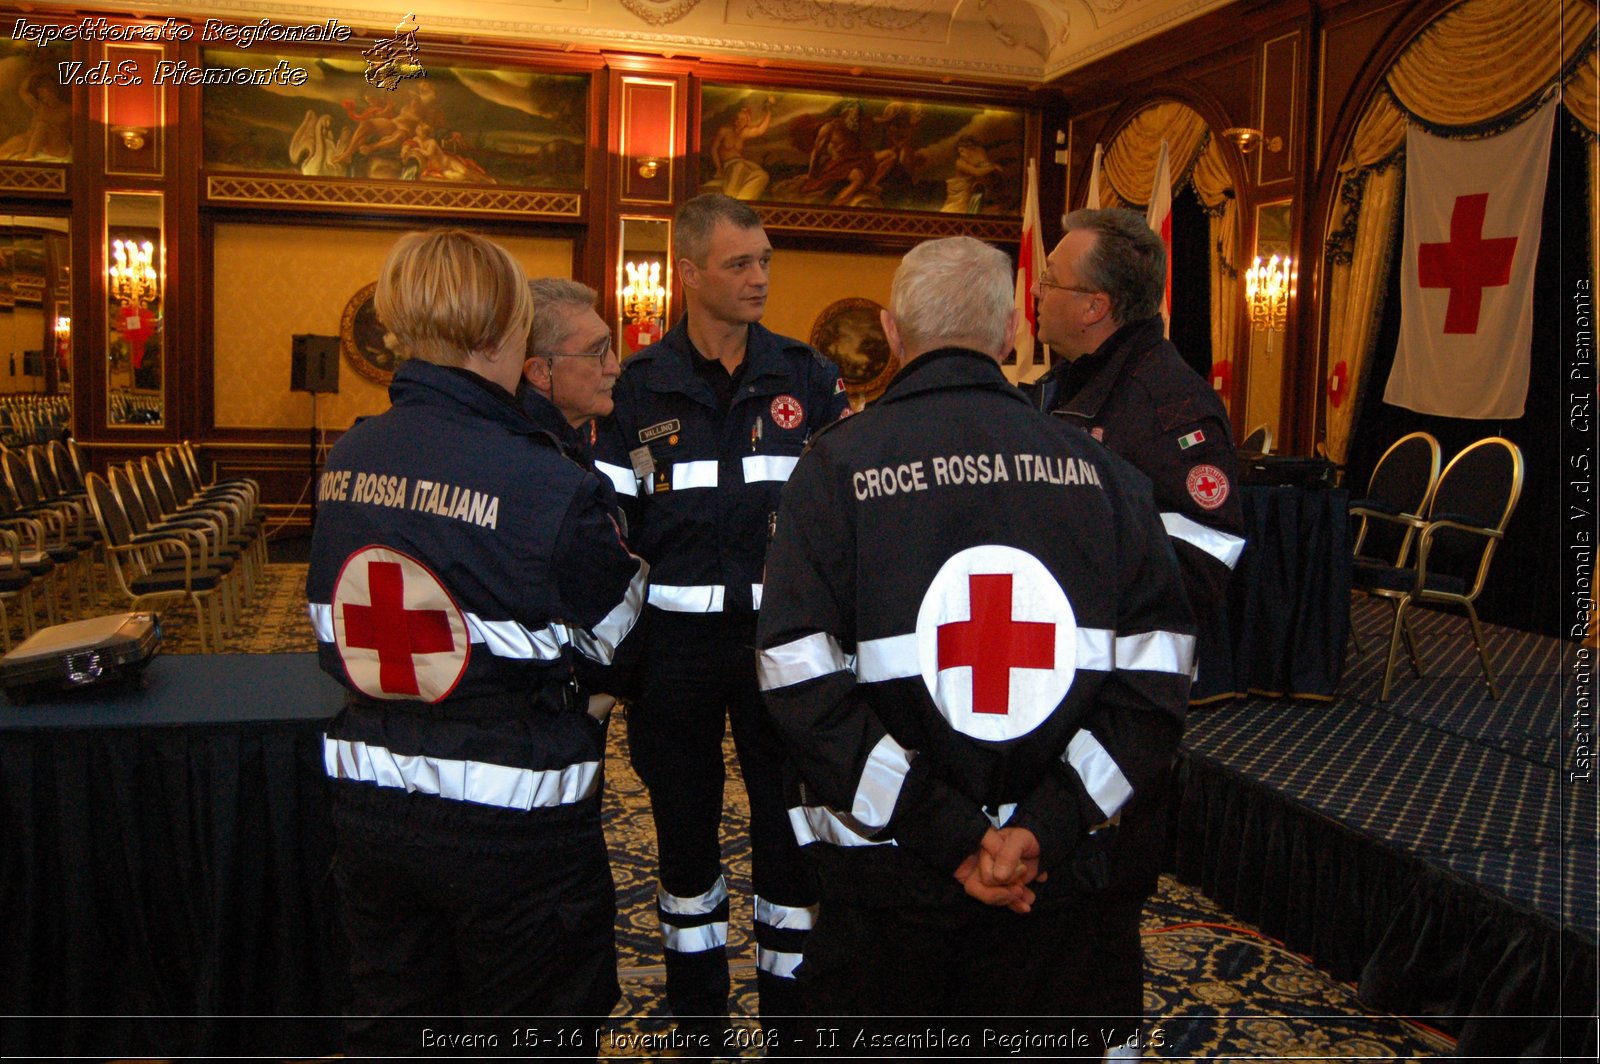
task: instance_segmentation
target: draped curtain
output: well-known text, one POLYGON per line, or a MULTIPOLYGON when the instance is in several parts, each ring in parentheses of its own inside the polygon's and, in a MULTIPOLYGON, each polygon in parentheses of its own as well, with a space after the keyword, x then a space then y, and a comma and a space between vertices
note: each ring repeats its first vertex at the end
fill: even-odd
POLYGON ((1403 189, 1401 158, 1407 122, 1415 122, 1438 136, 1469 138, 1497 132, 1523 121, 1560 84, 1566 109, 1590 132, 1590 182, 1597 171, 1594 143, 1597 91, 1595 46, 1596 12, 1589 0, 1565 0, 1560 4, 1529 4, 1524 0, 1466 0, 1434 20, 1398 56, 1362 115, 1343 162, 1327 239, 1329 335, 1326 364, 1330 373, 1343 366, 1346 386, 1338 407, 1328 398, 1325 423, 1329 457, 1344 463, 1358 409, 1369 386, 1364 374, 1383 309, 1382 299, 1393 263, 1399 206, 1403 189))
POLYGON ((1223 193, 1233 185, 1219 144, 1200 115, 1182 102, 1166 101, 1142 109, 1115 135, 1102 160, 1101 207, 1146 206, 1153 183, 1162 139, 1168 142, 1174 196, 1190 180, 1209 218, 1210 327, 1214 361, 1233 360, 1237 326, 1238 273, 1237 266, 1237 208, 1235 200, 1223 193))

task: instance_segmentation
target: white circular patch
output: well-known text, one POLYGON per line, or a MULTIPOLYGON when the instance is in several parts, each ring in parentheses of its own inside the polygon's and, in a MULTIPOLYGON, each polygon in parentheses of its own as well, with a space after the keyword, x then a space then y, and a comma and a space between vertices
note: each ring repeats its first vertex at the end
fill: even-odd
POLYGON ((773 398, 769 408, 770 415, 777 426, 787 430, 798 428, 802 423, 804 416, 803 406, 795 397, 785 394, 773 398))
POLYGON ((440 581, 424 564, 400 552, 370 545, 349 556, 334 586, 333 605, 334 640, 352 683, 363 693, 375 699, 408 699, 436 702, 448 695, 464 673, 470 658, 470 639, 464 615, 440 581))
POLYGON ((923 595, 916 626, 918 657, 924 682, 938 710, 957 731, 980 740, 1007 741, 1030 733, 1055 710, 1073 683, 1076 667, 1077 629, 1074 611, 1063 589, 1040 560, 1021 549, 999 545, 983 545, 962 550, 945 562, 923 595))

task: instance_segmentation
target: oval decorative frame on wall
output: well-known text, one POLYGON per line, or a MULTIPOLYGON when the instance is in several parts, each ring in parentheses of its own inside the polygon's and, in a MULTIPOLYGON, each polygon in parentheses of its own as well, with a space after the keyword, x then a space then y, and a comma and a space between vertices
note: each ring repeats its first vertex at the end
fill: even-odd
POLYGON ((846 298, 828 305, 818 316, 811 330, 810 343, 839 367, 853 406, 858 409, 879 397, 900 367, 899 361, 891 352, 879 315, 884 308, 873 300, 860 298, 846 298))
POLYGON ((399 360, 396 351, 385 341, 389 334, 377 316, 373 301, 376 285, 374 281, 359 289, 347 303, 342 315, 340 330, 341 348, 343 355, 361 377, 386 387, 392 379, 399 360))

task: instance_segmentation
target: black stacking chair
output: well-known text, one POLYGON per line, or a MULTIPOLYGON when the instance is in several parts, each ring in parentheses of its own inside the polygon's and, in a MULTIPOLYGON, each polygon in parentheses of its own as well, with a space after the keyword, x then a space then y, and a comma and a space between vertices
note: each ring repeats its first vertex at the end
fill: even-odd
POLYGON ((1239 446, 1238 451, 1260 454, 1267 454, 1271 452, 1273 440, 1271 430, 1266 424, 1257 427, 1246 436, 1239 446))
MULTIPOLYGON (((1384 452, 1371 474, 1365 496, 1350 502, 1349 512, 1357 527, 1352 550, 1355 558, 1401 567, 1406 567, 1417 529, 1414 523, 1425 512, 1440 475, 1441 451, 1438 441, 1429 433, 1418 431, 1400 438, 1384 452)), ((1351 633, 1358 654, 1363 649, 1353 623, 1351 633)))
POLYGON ((1423 516, 1366 514, 1366 518, 1406 526, 1415 533, 1415 553, 1409 564, 1391 564, 1368 558, 1356 557, 1352 585, 1357 589, 1389 600, 1395 611, 1380 700, 1388 700, 1400 642, 1403 635, 1414 672, 1422 677, 1421 660, 1407 622, 1407 612, 1413 605, 1462 608, 1466 612, 1491 698, 1500 695, 1485 649, 1480 624, 1473 604, 1483 588, 1496 547, 1519 500, 1525 474, 1522 452, 1507 439, 1492 437, 1477 441, 1452 459, 1437 482, 1423 516))
POLYGON ((195 609, 202 654, 221 645, 222 634, 218 607, 210 601, 223 584, 224 572, 199 564, 197 552, 188 537, 172 532, 137 534, 121 501, 111 483, 93 472, 86 478, 90 504, 106 546, 108 570, 116 587, 131 600, 129 609, 142 610, 164 601, 190 601, 195 609))
MULTIPOLYGON (((108 480, 137 536, 152 539, 163 537, 181 537, 190 545, 196 565, 219 572, 224 578, 221 587, 221 618, 223 627, 229 627, 238 615, 236 609, 239 599, 235 585, 226 578, 236 572, 242 551, 228 540, 224 519, 218 515, 195 511, 167 514, 161 507, 148 483, 143 481, 138 463, 129 460, 122 469, 111 467, 108 471, 108 480)), ((172 560, 164 550, 158 552, 166 560, 172 560)))
POLYGON ((21 607, 22 634, 25 638, 35 631, 35 609, 32 590, 42 581, 47 581, 54 564, 41 551, 25 549, 21 539, 15 531, 0 527, 0 643, 7 652, 12 646, 9 613, 6 606, 7 601, 18 601, 21 607))
POLYGON ((44 499, 33 476, 33 471, 23 451, 7 449, 0 456, 9 504, 4 517, 26 517, 37 524, 36 546, 48 554, 65 578, 65 594, 68 617, 81 616, 80 588, 93 588, 92 553, 97 541, 84 529, 82 512, 73 506, 44 499))
POLYGON ((26 459, 42 504, 63 510, 71 515, 72 527, 71 543, 84 557, 84 572, 87 588, 87 598, 91 611, 99 600, 99 591, 96 576, 96 561, 104 563, 104 555, 98 530, 91 515, 86 494, 80 485, 65 486, 56 473, 57 464, 50 448, 63 448, 59 441, 52 441, 51 445, 37 444, 26 448, 26 459))

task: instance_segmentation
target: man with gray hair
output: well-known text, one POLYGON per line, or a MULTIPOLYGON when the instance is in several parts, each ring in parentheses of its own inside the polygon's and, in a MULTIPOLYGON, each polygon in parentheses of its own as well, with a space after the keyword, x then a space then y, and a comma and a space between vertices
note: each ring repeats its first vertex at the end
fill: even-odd
POLYGON ((607 326, 595 310, 597 291, 571 279, 551 277, 528 282, 535 306, 523 369, 522 405, 526 414, 561 441, 563 451, 587 467, 594 420, 612 412, 612 390, 622 369, 607 326))
POLYGON ((1175 562, 1143 477, 1082 433, 1040 416, 1002 374, 1017 322, 1010 262, 1004 254, 969 237, 924 242, 906 255, 894 278, 883 330, 903 366, 876 405, 819 435, 786 485, 767 562, 767 597, 758 627, 759 680, 798 777, 790 781, 790 819, 817 876, 821 907, 798 978, 815 1016, 859 1017, 867 1035, 921 1036, 927 1023, 889 1017, 982 1016, 982 1026, 1004 1031, 1011 1016, 1018 1030, 1052 1037, 1047 1053, 1087 1048, 1067 1034, 1075 1017, 1095 1016, 1092 1055, 1137 1038, 1138 1015, 1101 1019, 1090 1008, 1107 943, 1082 901, 1105 880, 1106 846, 1124 805, 1166 767, 1182 731, 1194 637, 1175 562))

